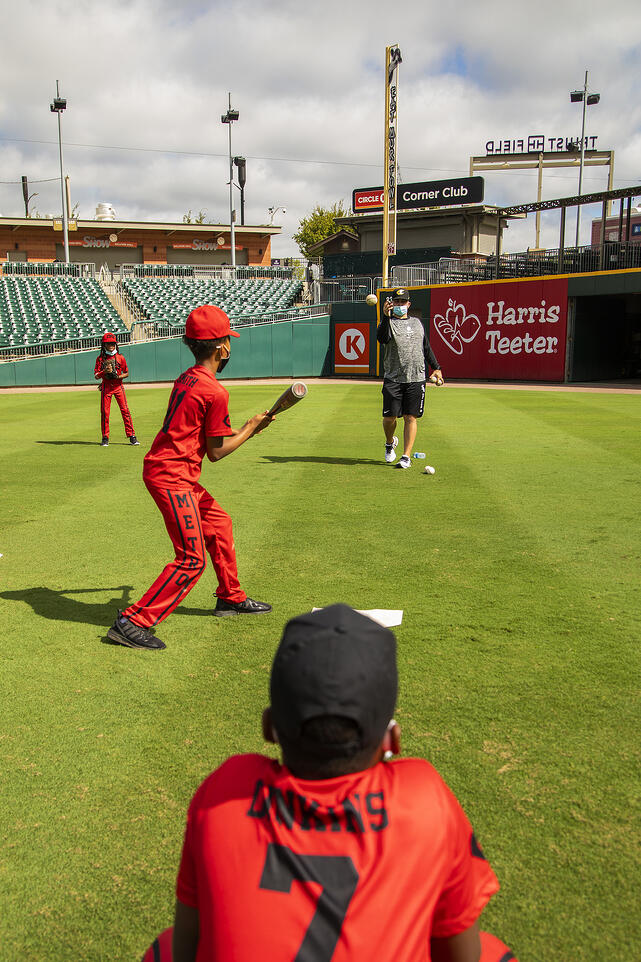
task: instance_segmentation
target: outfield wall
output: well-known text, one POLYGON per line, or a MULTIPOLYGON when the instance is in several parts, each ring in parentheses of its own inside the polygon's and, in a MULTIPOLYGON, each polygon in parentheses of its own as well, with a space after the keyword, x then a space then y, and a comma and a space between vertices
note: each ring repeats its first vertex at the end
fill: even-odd
MULTIPOLYGON (((243 328, 240 339, 232 341, 232 357, 220 378, 317 377, 331 373, 329 352, 330 330, 330 316, 318 316, 305 321, 289 321, 243 328)), ((79 385, 96 383, 93 376, 96 350, 83 352, 43 356, 17 361, 0 363, 0 387, 79 385)), ((121 345, 120 350, 128 364, 130 376, 126 383, 149 383, 173 380, 193 363, 193 356, 179 337, 136 344, 121 345)))

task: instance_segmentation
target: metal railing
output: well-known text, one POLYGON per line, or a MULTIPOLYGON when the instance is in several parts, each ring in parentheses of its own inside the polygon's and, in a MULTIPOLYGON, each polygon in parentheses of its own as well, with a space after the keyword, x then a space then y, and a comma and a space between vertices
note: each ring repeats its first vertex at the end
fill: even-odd
POLYGON ((43 263, 23 262, 5 261, 0 263, 0 275, 47 276, 69 276, 83 278, 94 278, 96 274, 96 265, 92 263, 80 263, 68 264, 59 262, 43 263))
MULTIPOLYGON (((102 334, 97 336, 86 337, 22 345, 0 347, 0 361, 12 361, 43 356, 50 356, 58 354, 67 354, 96 349, 100 351, 102 334)), ((126 344, 131 342, 131 332, 118 332, 116 336, 118 344, 126 344)))
POLYGON ((325 278, 313 282, 313 303, 320 303, 361 300, 373 291, 373 278, 369 276, 344 276, 332 278, 325 278))
MULTIPOLYGON (((303 321, 307 318, 315 316, 322 316, 330 313, 330 307, 328 303, 311 305, 307 307, 282 311, 241 315, 230 315, 232 329, 270 324, 293 320, 298 321, 303 321)), ((136 343, 184 335, 185 324, 169 324, 164 318, 151 318, 146 320, 136 322, 132 325, 131 334, 131 341, 136 343)))
POLYGON ((246 279, 259 279, 263 278, 292 279, 299 276, 297 267, 279 267, 239 266, 235 268, 223 265, 152 265, 130 264, 120 266, 120 279, 139 278, 173 278, 220 279, 230 281, 246 279))

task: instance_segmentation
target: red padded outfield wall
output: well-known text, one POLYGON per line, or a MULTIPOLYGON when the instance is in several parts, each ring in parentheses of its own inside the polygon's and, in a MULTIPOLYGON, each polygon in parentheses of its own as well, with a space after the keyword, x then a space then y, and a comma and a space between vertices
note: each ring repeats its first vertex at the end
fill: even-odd
POLYGON ((568 286, 567 277, 559 278, 472 284, 430 288, 430 343, 441 365, 446 378, 475 378, 554 381, 563 382, 565 374, 568 286))

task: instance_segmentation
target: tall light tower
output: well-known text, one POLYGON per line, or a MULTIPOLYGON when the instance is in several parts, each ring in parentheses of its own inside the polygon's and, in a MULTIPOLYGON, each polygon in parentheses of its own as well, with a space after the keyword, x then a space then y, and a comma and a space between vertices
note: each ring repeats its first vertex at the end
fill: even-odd
POLYGON ((61 98, 59 92, 59 81, 56 81, 56 96, 50 106, 51 112, 56 113, 58 120, 58 128, 60 171, 63 228, 64 240, 65 263, 69 265, 68 219, 66 205, 64 175, 63 174, 63 155, 61 129, 61 114, 66 108, 67 104, 66 99, 61 98))
MULTIPOLYGON (((596 93, 588 94, 588 72, 586 69, 583 89, 570 92, 570 99, 572 103, 583 102, 582 119, 581 146, 578 193, 579 198, 582 192, 582 183, 584 163, 586 106, 598 104, 600 100, 600 94, 596 93)), ((575 247, 579 246, 580 219, 581 215, 581 206, 577 205, 576 238, 575 247)))
POLYGON ((235 212, 233 206, 233 167, 232 144, 232 124, 239 119, 239 112, 231 108, 231 93, 229 93, 228 108, 227 113, 221 116, 221 123, 228 124, 229 140, 229 197, 231 257, 232 267, 236 267, 235 246, 235 212))

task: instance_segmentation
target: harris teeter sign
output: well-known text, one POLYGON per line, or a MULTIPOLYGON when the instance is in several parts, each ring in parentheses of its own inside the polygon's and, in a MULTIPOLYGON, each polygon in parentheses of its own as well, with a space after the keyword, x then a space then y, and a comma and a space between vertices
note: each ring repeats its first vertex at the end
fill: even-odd
MULTIPOLYGON (((484 179, 479 176, 446 180, 406 184, 397 184, 397 210, 451 206, 458 206, 464 204, 477 204, 482 202, 484 197, 484 179)), ((355 213, 382 210, 384 190, 381 186, 373 188, 358 188, 353 191, 352 209, 355 213)))

